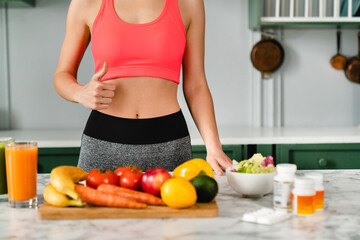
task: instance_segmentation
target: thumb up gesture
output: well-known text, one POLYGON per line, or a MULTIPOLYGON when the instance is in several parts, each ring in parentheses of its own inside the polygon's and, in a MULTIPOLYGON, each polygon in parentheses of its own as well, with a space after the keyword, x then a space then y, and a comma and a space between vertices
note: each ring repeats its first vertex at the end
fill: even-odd
POLYGON ((107 109, 113 98, 115 93, 115 85, 107 82, 101 81, 102 77, 107 73, 108 69, 107 63, 104 62, 103 68, 92 76, 91 80, 78 92, 77 101, 81 104, 87 108, 95 110, 100 110, 107 109))

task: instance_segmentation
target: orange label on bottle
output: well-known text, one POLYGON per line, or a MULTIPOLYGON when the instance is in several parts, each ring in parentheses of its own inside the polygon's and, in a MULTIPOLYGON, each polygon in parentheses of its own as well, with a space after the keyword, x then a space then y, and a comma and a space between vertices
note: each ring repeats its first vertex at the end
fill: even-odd
POLYGON ((324 190, 320 191, 316 191, 315 204, 316 210, 322 210, 324 207, 324 190))
POLYGON ((296 196, 296 201, 297 203, 296 208, 297 206, 296 212, 297 214, 302 215, 307 215, 314 214, 316 210, 315 207, 315 195, 312 196, 296 196))

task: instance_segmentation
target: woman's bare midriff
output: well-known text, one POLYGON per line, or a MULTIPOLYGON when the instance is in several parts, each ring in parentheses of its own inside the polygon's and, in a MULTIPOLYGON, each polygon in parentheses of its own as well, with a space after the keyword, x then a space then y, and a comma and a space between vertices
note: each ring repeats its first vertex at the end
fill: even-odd
POLYGON ((99 111, 105 114, 118 117, 135 119, 146 118, 151 118, 168 115, 176 112, 180 110, 177 98, 177 92, 178 84, 172 81, 160 78, 148 77, 123 77, 114 79, 108 80, 105 81, 116 85, 115 95, 112 100, 112 102, 107 109, 99 111))

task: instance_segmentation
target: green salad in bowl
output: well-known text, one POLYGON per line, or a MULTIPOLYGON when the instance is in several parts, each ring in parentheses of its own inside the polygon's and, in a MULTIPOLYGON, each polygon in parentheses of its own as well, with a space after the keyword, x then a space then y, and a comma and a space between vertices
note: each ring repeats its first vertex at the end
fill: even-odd
POLYGON ((255 154, 249 159, 238 162, 235 160, 233 160, 233 165, 231 170, 232 172, 249 173, 271 173, 276 171, 274 164, 274 160, 272 156, 263 157, 262 154, 258 153, 256 154, 255 154))
POLYGON ((233 160, 233 166, 226 169, 226 174, 228 182, 232 189, 237 192, 244 196, 251 197, 261 197, 272 192, 273 190, 273 179, 276 174, 276 169, 274 165, 274 160, 272 156, 263 157, 261 153, 256 153, 249 159, 238 162, 235 160, 233 160))

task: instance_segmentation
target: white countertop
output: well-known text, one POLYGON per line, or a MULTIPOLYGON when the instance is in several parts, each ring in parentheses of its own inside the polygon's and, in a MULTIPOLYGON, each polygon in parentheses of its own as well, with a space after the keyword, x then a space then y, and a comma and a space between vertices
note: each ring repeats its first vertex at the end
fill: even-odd
MULTIPOLYGON (((257 128, 235 127, 219 127, 219 134, 223 145, 240 144, 305 144, 328 143, 360 143, 360 128, 356 127, 293 127, 271 128, 257 128)), ((20 130, 0 131, 0 137, 13 137, 17 140, 33 140, 38 142, 39 147, 80 147, 80 143, 82 132, 79 128, 78 130, 20 130)), ((192 142, 192 145, 204 145, 204 143, 196 129, 189 129, 192 142)))
MULTIPOLYGON (((232 190, 227 183, 226 176, 215 177, 219 184, 219 193, 216 198, 219 209, 219 216, 212 218, 181 218, 159 219, 99 219, 77 220, 37 220, 37 209, 11 209, 6 202, 0 202, 0 239, 55 240, 76 240, 85 239, 89 240, 126 239, 143 239, 150 240, 154 239, 185 240, 195 239, 199 240, 266 239, 280 240, 285 239, 299 240, 308 239, 360 239, 359 227, 360 219, 360 193, 359 189, 360 181, 360 170, 323 170, 319 171, 324 175, 325 197, 325 208, 323 212, 319 212, 314 215, 304 217, 294 216, 283 222, 271 226, 248 223, 241 220, 244 213, 256 210, 262 207, 272 207, 272 194, 257 199, 243 198, 232 190)), ((40 202, 43 202, 42 193, 44 186, 49 183, 49 174, 38 174, 38 195, 40 202)), ((299 171, 300 175, 306 171, 299 171)))

